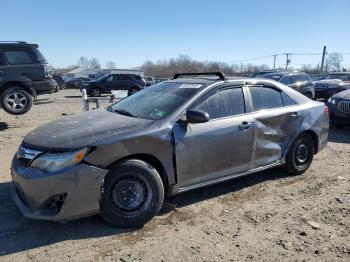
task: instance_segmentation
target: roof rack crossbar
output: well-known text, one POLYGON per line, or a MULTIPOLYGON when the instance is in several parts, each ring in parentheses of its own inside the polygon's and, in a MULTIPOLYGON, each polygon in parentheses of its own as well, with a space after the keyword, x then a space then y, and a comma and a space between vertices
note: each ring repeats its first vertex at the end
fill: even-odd
POLYGON ((174 74, 174 79, 180 78, 178 77, 181 76, 190 76, 207 75, 214 75, 218 76, 221 80, 225 80, 226 78, 225 74, 221 72, 204 72, 200 73, 178 73, 174 74))

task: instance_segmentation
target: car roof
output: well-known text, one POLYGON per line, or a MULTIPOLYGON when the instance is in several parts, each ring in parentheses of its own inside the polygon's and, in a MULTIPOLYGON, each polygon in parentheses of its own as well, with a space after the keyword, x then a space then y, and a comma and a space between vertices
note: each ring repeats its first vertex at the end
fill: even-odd
POLYGON ((210 89, 220 85, 221 86, 226 84, 234 86, 236 85, 261 86, 263 85, 278 89, 286 94, 299 104, 307 103, 312 101, 297 91, 277 81, 270 79, 263 78, 245 77, 227 77, 223 80, 217 77, 187 77, 187 76, 183 78, 170 79, 162 82, 163 83, 171 83, 194 84, 199 84, 203 85, 199 89, 200 93, 204 92, 210 88, 210 89))
POLYGON ((332 75, 332 74, 337 75, 340 74, 338 75, 345 74, 350 74, 350 72, 329 72, 325 75, 332 75))
POLYGON ((38 45, 36 44, 29 43, 22 41, 0 41, 0 46, 33 46, 37 48, 38 48, 38 45))

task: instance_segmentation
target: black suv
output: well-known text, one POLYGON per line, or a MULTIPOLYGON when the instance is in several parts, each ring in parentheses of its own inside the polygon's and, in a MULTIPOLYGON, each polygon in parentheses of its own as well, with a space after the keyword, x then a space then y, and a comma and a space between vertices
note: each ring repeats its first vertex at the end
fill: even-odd
POLYGON ((102 93, 106 93, 112 90, 127 90, 129 96, 137 92, 146 87, 146 83, 143 77, 139 75, 133 74, 108 74, 103 76, 96 80, 85 82, 82 84, 82 88, 85 89, 90 96, 99 97, 102 93))
POLYGON ((0 105, 8 113, 16 115, 23 114, 29 111, 36 96, 42 94, 51 93, 55 91, 58 83, 52 78, 52 69, 38 49, 38 45, 34 44, 29 44, 25 42, 0 42, 0 105))
POLYGON ((311 78, 308 74, 301 72, 295 72, 291 73, 284 71, 280 71, 282 72, 278 72, 265 74, 261 77, 275 80, 292 88, 301 93, 309 98, 314 99, 315 97, 315 86, 311 78))

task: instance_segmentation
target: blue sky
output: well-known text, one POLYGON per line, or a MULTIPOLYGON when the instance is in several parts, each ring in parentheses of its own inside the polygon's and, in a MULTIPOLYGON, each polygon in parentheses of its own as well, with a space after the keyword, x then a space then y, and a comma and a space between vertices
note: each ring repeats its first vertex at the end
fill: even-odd
MULTIPOLYGON (((160 59, 171 58, 185 53, 194 59, 227 62, 284 52, 303 53, 318 53, 322 51, 323 45, 327 45, 328 52, 350 53, 350 0, 285 0, 197 1, 154 1, 150 0, 146 1, 75 1, 71 0, 49 1, 1 0, 0 40, 23 40, 40 44, 41 50, 52 65, 59 67, 75 64, 79 56, 96 57, 103 66, 106 61, 114 61, 119 68, 134 67, 140 65, 146 60, 156 61, 160 59)), ((292 64, 316 64, 321 60, 319 56, 296 56, 292 57, 292 64)), ((272 57, 248 62, 273 64, 272 57)), ((285 56, 277 56, 277 65, 283 65, 285 56)), ((350 65, 350 55, 344 55, 344 64, 350 65)))

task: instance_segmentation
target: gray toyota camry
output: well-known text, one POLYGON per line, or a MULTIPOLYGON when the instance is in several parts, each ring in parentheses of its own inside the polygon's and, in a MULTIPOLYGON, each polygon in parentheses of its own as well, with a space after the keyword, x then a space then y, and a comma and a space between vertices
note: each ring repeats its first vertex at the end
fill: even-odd
POLYGON ((322 103, 311 100, 291 88, 272 80, 248 78, 226 78, 223 73, 176 74, 173 79, 149 87, 103 110, 96 110, 62 118, 33 130, 24 139, 13 159, 12 168, 13 189, 12 194, 15 202, 25 217, 54 221, 64 221, 100 213, 107 222, 115 226, 130 227, 141 226, 153 218, 159 212, 165 196, 171 196, 194 189, 224 182, 228 180, 275 167, 281 167, 291 174, 303 174, 309 167, 315 155, 327 145, 329 120, 327 107, 322 103))

